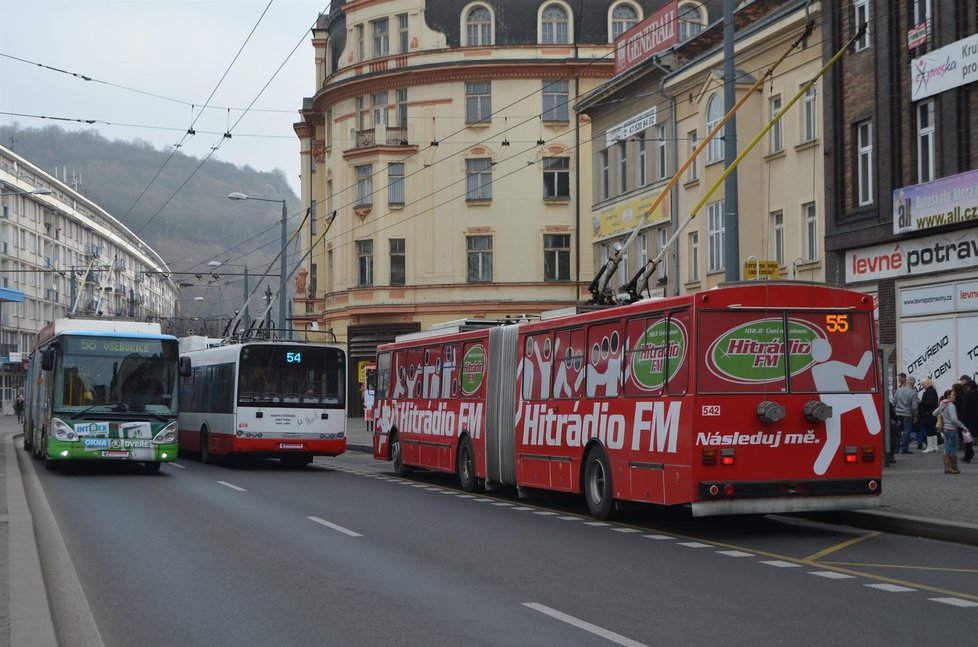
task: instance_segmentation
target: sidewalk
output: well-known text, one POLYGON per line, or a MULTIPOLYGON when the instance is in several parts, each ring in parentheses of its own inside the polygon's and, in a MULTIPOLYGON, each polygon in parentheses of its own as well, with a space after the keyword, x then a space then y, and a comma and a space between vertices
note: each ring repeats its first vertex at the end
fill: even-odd
MULTIPOLYGON (((864 528, 978 545, 978 457, 969 465, 959 460, 960 475, 944 475, 941 454, 924 454, 914 449, 912 455, 898 454, 892 466, 884 468, 879 509, 825 514, 815 516, 864 528)), ((348 451, 372 452, 372 432, 367 431, 365 420, 352 418, 348 420, 348 451)))

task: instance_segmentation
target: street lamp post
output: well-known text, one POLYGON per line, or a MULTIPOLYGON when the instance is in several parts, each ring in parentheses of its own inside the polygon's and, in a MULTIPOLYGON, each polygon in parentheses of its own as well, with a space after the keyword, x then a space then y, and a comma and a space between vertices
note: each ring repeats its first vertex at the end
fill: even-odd
POLYGON ((282 211, 281 216, 281 238, 280 267, 279 308, 279 321, 278 325, 283 329, 283 335, 286 328, 286 318, 287 314, 286 305, 287 291, 286 287, 287 281, 287 207, 286 200, 270 199, 252 196, 238 192, 228 194, 228 198, 232 200, 254 200, 272 202, 280 202, 282 211))
POLYGON ((22 191, 0 192, 0 197, 15 195, 49 195, 54 193, 52 189, 45 187, 40 187, 32 190, 22 191))
POLYGON ((234 266, 243 267, 244 271, 244 299, 243 303, 244 310, 242 318, 243 328, 248 329, 250 322, 250 317, 247 306, 249 295, 250 297, 248 265, 222 263, 221 261, 211 261, 207 264, 215 269, 222 266, 234 266))

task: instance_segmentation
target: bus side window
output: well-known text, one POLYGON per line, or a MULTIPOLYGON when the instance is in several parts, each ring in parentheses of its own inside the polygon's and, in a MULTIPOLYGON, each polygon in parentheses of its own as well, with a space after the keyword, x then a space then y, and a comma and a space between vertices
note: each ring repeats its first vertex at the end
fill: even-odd
POLYGON ((524 400, 545 400, 550 398, 550 388, 553 363, 553 341, 550 333, 527 336, 524 343, 523 366, 523 383, 522 395, 524 400))
POLYGON ((443 349, 441 377, 440 393, 435 395, 442 399, 453 399, 457 398, 459 393, 458 384, 458 347, 454 345, 446 345, 443 349))
POLYGON ((586 353, 587 363, 587 396, 592 398, 615 397, 619 396, 623 365, 622 357, 623 343, 621 325, 619 321, 612 321, 593 325, 588 328, 586 353))
POLYGON ((387 399, 390 380, 390 365, 391 357, 390 353, 383 353, 378 355, 377 360, 377 376, 376 399, 387 399))
POLYGON ((579 399, 583 394, 585 350, 583 329, 558 331, 555 336, 552 378, 553 387, 551 392, 554 399, 579 399))
POLYGON ((671 395, 684 395, 688 390, 690 354, 689 347, 690 340, 689 329, 689 310, 671 313, 670 318, 670 325, 668 329, 668 350, 666 357, 665 379, 667 380, 667 392, 671 395))

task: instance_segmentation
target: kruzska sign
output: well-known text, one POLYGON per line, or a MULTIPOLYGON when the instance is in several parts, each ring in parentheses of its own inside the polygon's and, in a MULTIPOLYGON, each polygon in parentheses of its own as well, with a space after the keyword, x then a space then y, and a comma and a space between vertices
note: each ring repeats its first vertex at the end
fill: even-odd
POLYGON ((644 61, 676 44, 678 40, 677 25, 678 1, 668 4, 661 10, 647 18, 631 29, 622 34, 615 42, 616 53, 615 62, 615 75, 620 74, 636 66, 644 61))

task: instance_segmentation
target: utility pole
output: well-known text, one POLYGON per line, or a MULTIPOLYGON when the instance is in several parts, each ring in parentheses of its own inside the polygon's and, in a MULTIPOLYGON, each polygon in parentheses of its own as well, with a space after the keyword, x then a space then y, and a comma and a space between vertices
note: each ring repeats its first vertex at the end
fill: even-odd
MULTIPOLYGON (((724 186, 724 219, 725 237, 724 254, 725 278, 728 282, 740 280, 738 174, 736 167, 726 178, 724 186)), ((734 0, 724 0, 724 110, 728 113, 736 104, 736 73, 734 39, 734 0)), ((737 156, 737 138, 736 115, 733 115, 725 125, 724 134, 724 157, 725 169, 730 168, 737 156)))

